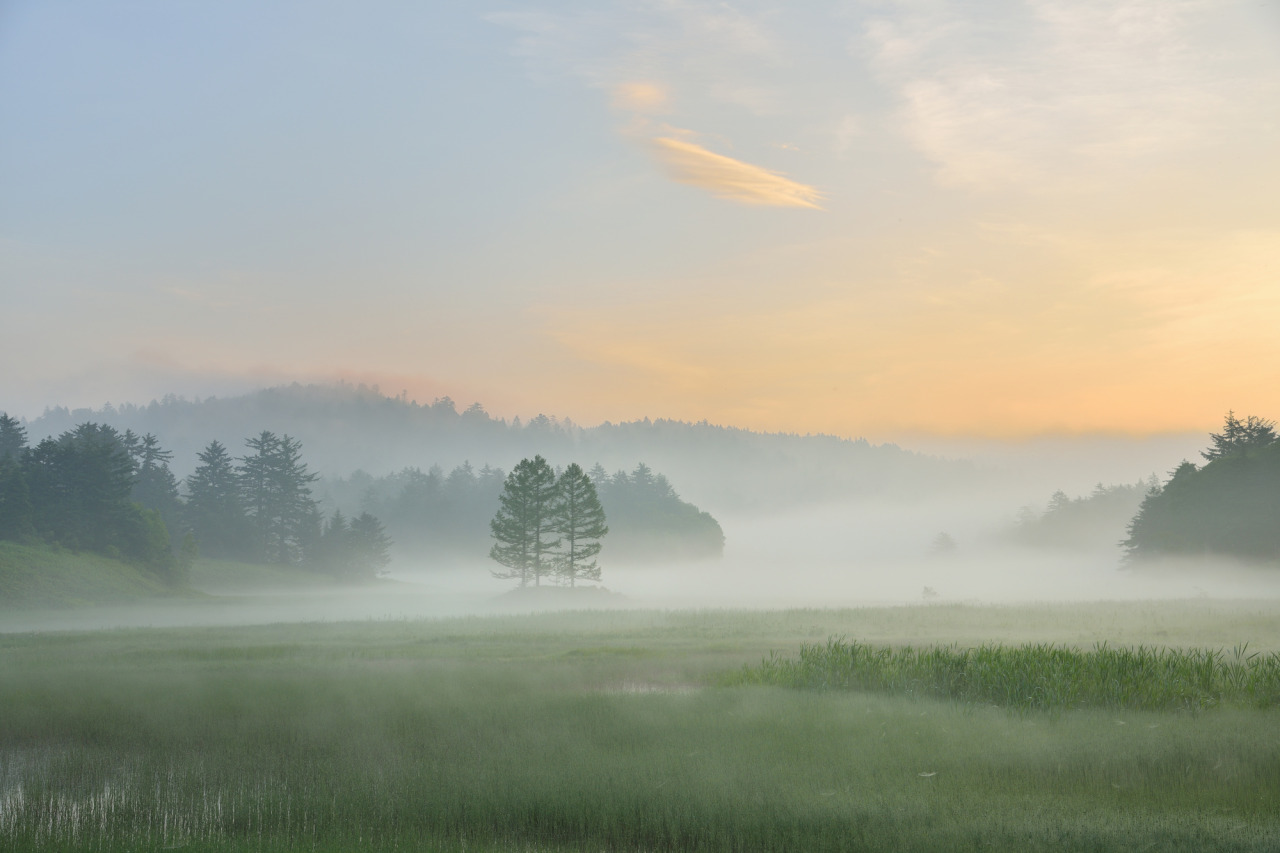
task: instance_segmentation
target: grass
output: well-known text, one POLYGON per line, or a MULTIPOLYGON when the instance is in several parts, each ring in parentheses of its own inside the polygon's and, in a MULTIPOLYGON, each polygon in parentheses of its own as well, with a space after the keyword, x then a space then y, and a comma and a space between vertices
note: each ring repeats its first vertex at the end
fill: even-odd
MULTIPOLYGON (((1224 705, 1198 710, 1081 709, 1059 714, 1014 713, 984 704, 855 690, 794 690, 759 684, 715 686, 725 674, 777 647, 795 653, 804 644, 860 624, 871 636, 963 634, 985 613, 1000 634, 999 618, 1065 633, 1089 624, 1075 609, 904 608, 881 611, 754 613, 598 613, 418 621, 0 635, 0 848, 18 850, 501 850, 505 851, 996 850, 1273 850, 1280 847, 1280 743, 1275 709, 1224 705)), ((1186 630, 1268 646, 1275 615, 1266 605, 1128 605, 1130 629, 1153 634, 1176 622, 1186 630)), ((1117 604, 1096 626, 1127 613, 1117 604)))
POLYGON ((174 590, 131 564, 88 552, 75 553, 48 545, 27 545, 0 540, 0 608, 71 607, 93 604, 129 602, 160 598, 171 598, 176 594, 190 594, 174 590))
POLYGON ((1089 651, 1043 643, 1012 646, 985 644, 972 648, 945 646, 897 648, 831 639, 824 644, 804 644, 795 658, 775 653, 755 667, 747 667, 727 680, 731 683, 754 683, 816 689, 868 690, 997 705, 1014 709, 1058 712, 1076 708, 1093 707, 1114 710, 1199 710, 1225 704, 1268 709, 1280 704, 1280 653, 1249 653, 1246 646, 1237 646, 1230 652, 1208 649, 1113 648, 1102 642, 1089 651))

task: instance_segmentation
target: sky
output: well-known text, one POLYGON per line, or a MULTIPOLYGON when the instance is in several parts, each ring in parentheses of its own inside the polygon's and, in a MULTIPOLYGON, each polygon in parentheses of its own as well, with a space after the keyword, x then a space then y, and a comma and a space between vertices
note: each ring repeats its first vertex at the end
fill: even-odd
POLYGON ((915 0, 836 3, 566 2, 39 2, 7 0, 0 16, 0 408, 32 418, 49 405, 79 406, 230 394, 284 382, 365 382, 424 401, 443 395, 506 417, 548 412, 586 425, 651 416, 887 440, 906 433, 1002 438, 1067 433, 1148 434, 1217 428, 1226 410, 1280 418, 1280 5, 1270 0, 994 0, 982 3, 915 0))

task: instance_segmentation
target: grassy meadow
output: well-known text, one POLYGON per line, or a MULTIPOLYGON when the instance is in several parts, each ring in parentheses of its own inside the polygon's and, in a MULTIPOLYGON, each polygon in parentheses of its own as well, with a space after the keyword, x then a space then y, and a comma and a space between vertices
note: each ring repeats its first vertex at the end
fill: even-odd
POLYGON ((171 588, 127 562, 88 552, 74 552, 44 544, 22 544, 10 541, 0 541, 0 609, 55 607, 59 608, 192 597, 199 595, 191 590, 171 588))
POLYGON ((1192 602, 996 607, 950 605, 832 611, 738 612, 584 612, 428 620, 0 635, 0 850, 475 850, 529 851, 670 850, 1280 850, 1280 715, 1274 707, 1236 700, 1172 705, 1156 710, 1070 703, 1053 710, 1006 707, 985 696, 960 697, 857 684, 786 686, 744 676, 841 636, 876 649, 1046 644, 1089 652, 1105 640, 1111 649, 1223 650, 1224 666, 1240 644, 1263 659, 1280 649, 1280 606, 1273 602, 1192 602))

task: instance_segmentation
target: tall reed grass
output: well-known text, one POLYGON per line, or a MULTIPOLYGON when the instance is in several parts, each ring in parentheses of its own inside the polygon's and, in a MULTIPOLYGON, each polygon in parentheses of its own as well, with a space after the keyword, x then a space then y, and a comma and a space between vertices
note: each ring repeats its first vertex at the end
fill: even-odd
POLYGON ((987 645, 967 648, 951 645, 889 647, 831 638, 824 644, 804 643, 794 659, 774 652, 757 666, 748 666, 727 680, 732 683, 756 683, 815 689, 862 690, 947 699, 1027 710, 1059 711, 1084 707, 1120 710, 1200 710, 1225 704, 1266 709, 1280 704, 1280 653, 1260 654, 1238 645, 1231 651, 1196 648, 1111 647, 1104 642, 1087 651, 1053 644, 987 645))

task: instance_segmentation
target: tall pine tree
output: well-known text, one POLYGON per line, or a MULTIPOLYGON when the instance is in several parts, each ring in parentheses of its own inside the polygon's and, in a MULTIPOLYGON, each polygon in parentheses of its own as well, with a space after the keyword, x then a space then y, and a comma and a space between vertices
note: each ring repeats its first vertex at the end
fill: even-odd
POLYGON ((250 554, 251 531, 241 493, 241 484, 234 466, 234 461, 223 444, 215 440, 197 455, 200 463, 186 481, 187 497, 185 512, 187 521, 204 556, 225 559, 244 558, 250 554))
POLYGON ((553 509, 553 525, 560 538, 560 550, 556 556, 556 574, 574 587, 576 580, 600 580, 601 570, 595 559, 602 547, 600 540, 608 533, 605 514, 592 479, 576 462, 568 466, 557 480, 557 494, 553 509))
POLYGON ((489 556, 507 569, 493 572, 494 577, 501 579, 517 579, 522 587, 532 584, 539 585, 543 576, 551 574, 554 567, 554 552, 560 543, 556 537, 552 514, 557 492, 555 473, 539 454, 533 460, 523 459, 508 476, 499 499, 500 507, 489 527, 495 541, 489 556))

